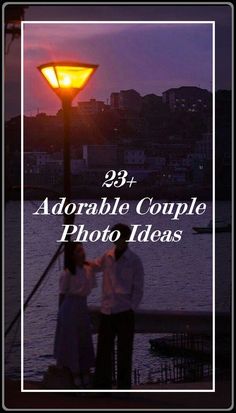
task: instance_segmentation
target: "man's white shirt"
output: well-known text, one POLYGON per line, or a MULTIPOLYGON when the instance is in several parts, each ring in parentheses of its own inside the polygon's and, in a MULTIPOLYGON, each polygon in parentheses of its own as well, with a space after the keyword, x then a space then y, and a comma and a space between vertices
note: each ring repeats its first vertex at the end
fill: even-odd
POLYGON ((117 261, 115 257, 115 247, 105 253, 101 258, 99 258, 92 262, 93 269, 97 272, 103 272, 102 295, 101 312, 108 315, 123 312, 131 309, 135 311, 140 303, 143 295, 144 273, 142 262, 136 254, 128 248, 125 251, 117 261))

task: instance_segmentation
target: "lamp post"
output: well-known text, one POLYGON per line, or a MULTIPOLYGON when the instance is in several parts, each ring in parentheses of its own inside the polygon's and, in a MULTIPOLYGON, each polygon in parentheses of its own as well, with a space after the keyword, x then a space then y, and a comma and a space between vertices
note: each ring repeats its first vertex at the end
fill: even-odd
MULTIPOLYGON (((64 193, 68 204, 70 202, 71 194, 71 179, 70 156, 70 117, 72 101, 75 97, 86 85, 98 66, 93 64, 87 64, 79 62, 70 62, 51 62, 38 66, 40 72, 46 80, 50 87, 55 92, 62 102, 62 106, 64 122, 64 138, 63 142, 64 164, 64 193)), ((67 268, 68 258, 68 243, 65 244, 64 264, 67 268)), ((64 214, 64 224, 68 224, 71 223, 71 217, 64 214)), ((69 234, 66 239, 67 241, 71 240, 69 234)))

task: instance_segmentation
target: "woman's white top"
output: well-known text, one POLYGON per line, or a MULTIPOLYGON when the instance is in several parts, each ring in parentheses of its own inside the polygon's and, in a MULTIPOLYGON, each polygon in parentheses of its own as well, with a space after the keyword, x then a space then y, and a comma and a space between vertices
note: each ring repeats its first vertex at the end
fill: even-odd
POLYGON ((61 274, 59 282, 59 290, 61 294, 71 295, 84 296, 89 295, 92 289, 97 286, 96 283, 95 273, 90 265, 85 265, 82 267, 76 267, 76 273, 72 275, 68 269, 64 270, 61 274))

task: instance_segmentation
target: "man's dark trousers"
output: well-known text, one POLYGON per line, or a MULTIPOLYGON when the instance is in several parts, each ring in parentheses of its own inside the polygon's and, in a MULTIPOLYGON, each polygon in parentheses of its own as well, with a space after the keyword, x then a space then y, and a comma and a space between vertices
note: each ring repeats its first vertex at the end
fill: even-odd
POLYGON ((134 314, 133 310, 126 311, 109 315, 101 314, 100 324, 99 328, 97 349, 96 366, 94 385, 95 389, 112 389, 112 367, 114 343, 115 337, 117 337, 117 389, 131 389, 132 367, 132 356, 134 332, 134 314))

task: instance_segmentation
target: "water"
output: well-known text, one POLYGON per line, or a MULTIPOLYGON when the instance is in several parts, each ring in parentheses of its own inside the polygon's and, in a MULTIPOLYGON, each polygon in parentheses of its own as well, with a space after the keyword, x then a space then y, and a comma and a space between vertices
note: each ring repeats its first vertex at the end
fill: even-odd
MULTIPOLYGON (((84 224, 88 230, 103 229, 108 225, 113 225, 119 221, 135 224, 152 224, 154 229, 164 230, 169 229, 173 231, 179 229, 183 230, 182 240, 178 243, 159 242, 155 243, 134 243, 130 246, 143 260, 145 272, 145 284, 144 295, 140 307, 146 309, 186 311, 211 311, 212 307, 212 236, 208 234, 193 234, 192 226, 206 226, 212 217, 211 203, 207 202, 206 212, 201 216, 182 216, 179 221, 171 221, 170 217, 161 215, 153 216, 148 215, 136 217, 132 212, 122 217, 102 216, 76 216, 75 224, 84 224)), ((24 315, 24 378, 34 380, 41 379, 48 365, 53 363, 52 350, 56 323, 58 300, 58 279, 63 263, 62 256, 48 274, 45 280, 31 302, 24 315)), ((24 301, 39 278, 59 245, 55 240, 60 239, 62 231, 62 216, 35 216, 31 214, 40 206, 40 201, 26 201, 24 208, 24 301)), ((149 339, 158 336, 152 334, 142 335, 137 334, 135 338, 133 367, 140 370, 143 376, 147 377, 150 367, 158 367, 158 357, 150 352, 149 339)), ((105 244, 99 242, 84 244, 88 258, 94 258, 102 254, 104 250, 112 246, 109 242, 105 244)), ((100 305, 101 276, 97 275, 98 286, 88 298, 88 303, 94 305, 100 305)), ((222 288, 221 310, 228 310, 230 286, 225 282, 222 288)), ((11 354, 19 350, 19 342, 15 342, 7 361, 7 374, 19 375, 11 361, 11 354)), ((17 270, 13 264, 5 287, 14 291, 14 274, 17 270)), ((10 224, 14 225, 13 203, 10 203, 7 213, 10 224)), ((229 233, 216 234, 221 240, 222 249, 227 243, 229 233)), ((13 340, 13 332, 9 335, 8 344, 13 340)), ((130 204, 133 209, 137 201, 131 201, 130 204)), ((14 301, 14 293, 10 298, 14 301)), ((224 207, 222 202, 222 212, 224 207)))

